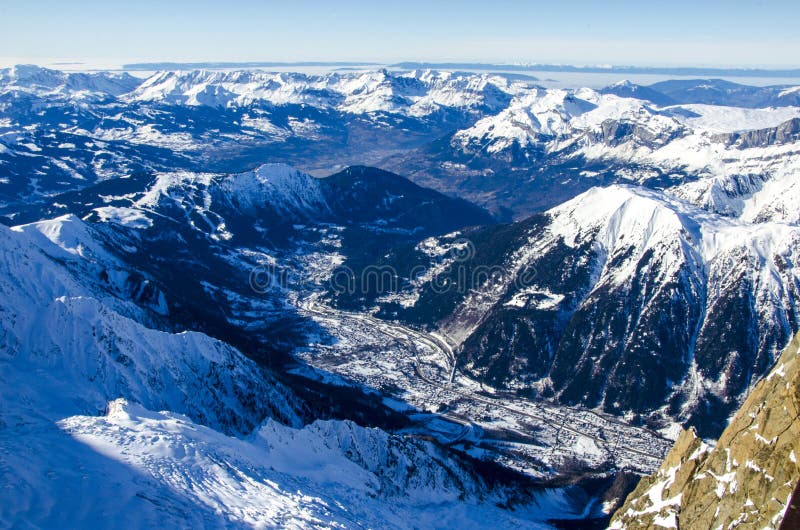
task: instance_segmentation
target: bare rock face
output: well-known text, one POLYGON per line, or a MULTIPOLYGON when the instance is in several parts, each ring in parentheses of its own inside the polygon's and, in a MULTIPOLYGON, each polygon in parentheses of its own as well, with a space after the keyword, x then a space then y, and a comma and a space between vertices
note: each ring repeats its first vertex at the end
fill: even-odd
POLYGON ((718 135, 714 138, 730 146, 734 146, 740 149, 744 149, 756 147, 765 147, 773 145, 780 145, 794 142, 800 139, 800 119, 794 118, 782 123, 774 127, 752 130, 735 132, 726 134, 718 135))
POLYGON ((644 478, 613 517, 610 525, 612 529, 650 529, 661 528, 700 529, 786 528, 786 520, 797 514, 790 507, 800 476, 798 457, 800 453, 800 335, 798 334, 784 351, 769 374, 757 384, 713 448, 698 438, 693 430, 683 431, 655 475, 644 478))

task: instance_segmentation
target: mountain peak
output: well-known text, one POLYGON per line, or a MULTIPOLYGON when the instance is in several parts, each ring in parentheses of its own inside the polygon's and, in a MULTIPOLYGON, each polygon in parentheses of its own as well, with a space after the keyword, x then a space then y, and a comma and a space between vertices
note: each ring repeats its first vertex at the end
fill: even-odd
POLYGON ((264 163, 252 171, 257 177, 265 182, 274 181, 282 179, 291 179, 308 177, 309 175, 301 172, 289 164, 281 163, 264 163))
POLYGON ((304 216, 328 211, 328 207, 320 189, 319 180, 286 164, 278 163, 262 164, 253 171, 227 176, 219 184, 219 188, 240 206, 247 208, 257 208, 268 203, 279 211, 286 213, 302 214, 304 216))

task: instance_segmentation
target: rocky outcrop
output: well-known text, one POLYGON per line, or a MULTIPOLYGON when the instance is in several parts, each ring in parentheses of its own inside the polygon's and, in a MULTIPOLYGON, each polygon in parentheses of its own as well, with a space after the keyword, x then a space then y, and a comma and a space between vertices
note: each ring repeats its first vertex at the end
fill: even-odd
POLYGON ((698 438, 693 430, 683 431, 656 474, 643 479, 612 518, 610 529, 625 529, 678 528, 682 529, 787 528, 787 519, 798 515, 787 506, 797 504, 796 492, 800 470, 797 459, 800 453, 800 336, 798 334, 784 351, 769 374, 758 383, 713 448, 698 438))
POLYGON ((602 143, 608 146, 613 147, 628 144, 635 146, 644 146, 652 149, 656 149, 685 134, 684 130, 676 124, 674 129, 654 130, 643 124, 625 120, 609 119, 603 121, 597 130, 588 132, 586 137, 593 143, 602 143))
POLYGON ((716 136, 715 139, 724 143, 729 146, 733 146, 740 149, 759 147, 764 147, 792 143, 800 140, 800 118, 793 118, 774 127, 752 130, 735 132, 716 136))

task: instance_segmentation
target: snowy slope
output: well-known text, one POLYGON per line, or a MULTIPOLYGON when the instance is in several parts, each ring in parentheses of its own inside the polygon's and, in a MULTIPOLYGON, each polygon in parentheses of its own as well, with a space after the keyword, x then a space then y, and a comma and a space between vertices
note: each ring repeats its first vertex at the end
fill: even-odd
POLYGON ((251 171, 229 175, 187 172, 159 173, 150 186, 123 197, 111 197, 116 200, 123 199, 127 204, 123 206, 105 206, 94 209, 101 219, 115 222, 130 227, 152 228, 160 215, 177 216, 179 221, 202 232, 220 232, 220 236, 225 237, 225 214, 251 217, 250 221, 257 223, 272 221, 286 222, 328 217, 332 215, 323 193, 319 180, 284 164, 264 164, 251 171))
MULTIPOLYGON (((180 527, 237 528, 350 528, 354 527, 395 528, 453 527, 482 528, 491 522, 508 527, 544 528, 549 526, 517 518, 512 513, 483 503, 464 487, 475 482, 455 465, 443 468, 440 456, 426 443, 406 444, 374 429, 364 429, 347 422, 317 422, 299 430, 269 422, 247 439, 230 438, 173 413, 150 411, 121 399, 111 402, 104 416, 74 416, 58 421, 58 432, 51 432, 42 442, 58 440, 67 451, 58 457, 50 453, 43 459, 61 464, 50 472, 49 482, 64 482, 73 467, 82 467, 98 485, 113 484, 113 498, 79 480, 76 488, 64 489, 62 503, 71 502, 76 509, 65 513, 63 503, 48 506, 44 499, 51 490, 47 482, 34 498, 27 520, 34 525, 84 525, 146 527, 156 522, 180 527), (404 496, 408 481, 420 480, 420 490, 404 496), (71 466, 64 466, 63 459, 78 456, 71 466), (90 493, 92 502, 79 494, 90 493)), ((17 516, 14 504, 4 504, 4 516, 17 516)))
MULTIPOLYGON (((133 285, 129 271, 118 269, 79 219, 68 217, 10 230, 1 226, 2 250, 2 288, 3 364, 5 373, 29 374, 31 390, 37 377, 66 392, 46 404, 50 414, 68 411, 95 412, 104 408, 108 400, 123 396, 154 408, 171 410, 189 415, 197 421, 229 432, 247 432, 267 414, 275 414, 288 421, 298 422, 291 398, 277 387, 272 379, 230 346, 199 333, 168 333, 142 325, 156 320, 132 302, 149 287, 145 280, 133 285), (30 241, 40 235, 52 237, 55 242, 41 237, 35 244, 30 241), (125 291, 120 287, 127 284, 134 289, 125 291)), ((158 310, 164 311, 163 295, 154 291, 158 310)), ((23 389, 7 388, 6 402, 23 389)))
POLYGON ((759 129, 774 127, 786 121, 796 117, 800 114, 798 107, 771 107, 754 109, 715 105, 688 104, 669 108, 688 111, 678 115, 679 119, 694 129, 720 133, 759 129))
POLYGON ((219 192, 244 210, 256 208, 270 203, 280 214, 302 218, 323 217, 330 214, 330 207, 326 202, 320 181, 287 165, 279 164, 260 165, 255 171, 230 176, 219 184, 219 192))

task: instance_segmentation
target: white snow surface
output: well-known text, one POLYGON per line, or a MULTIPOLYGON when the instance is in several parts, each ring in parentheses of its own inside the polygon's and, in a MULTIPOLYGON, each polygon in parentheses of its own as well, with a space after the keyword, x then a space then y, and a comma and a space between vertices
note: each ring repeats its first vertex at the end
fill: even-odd
MULTIPOLYGON (((511 513, 495 507, 476 506, 475 500, 459 500, 460 483, 446 472, 426 474, 429 470, 440 469, 422 449, 403 452, 404 446, 379 430, 361 428, 350 422, 319 421, 299 430, 269 421, 247 438, 231 438, 174 413, 150 411, 121 399, 110 403, 104 416, 72 416, 57 422, 58 432, 51 433, 64 439, 69 451, 84 453, 82 463, 91 472, 102 468, 95 481, 114 484, 114 497, 100 492, 100 501, 108 502, 104 510, 91 510, 95 503, 79 498, 73 499, 90 519, 105 527, 109 522, 142 528, 161 518, 161 523, 181 527, 286 528, 444 528, 449 527, 480 528, 493 522, 508 527, 547 528, 547 526, 516 519, 511 513), (409 495, 398 495, 397 486, 408 487, 409 495), (127 509, 116 515, 115 509, 121 505, 127 509)), ((42 521, 58 520, 58 512, 39 512, 42 521)), ((77 494, 87 484, 78 482, 77 494)))
POLYGON ((684 109, 697 116, 685 115, 678 115, 679 120, 694 128, 714 132, 730 132, 760 129, 774 127, 793 118, 800 117, 800 108, 795 107, 742 108, 717 105, 695 104, 689 104, 667 108, 684 109))
POLYGON ((252 208, 268 203, 283 213, 300 212, 321 214, 330 210, 320 189, 318 179, 298 171, 290 166, 283 164, 265 164, 251 172, 233 175, 223 180, 220 185, 221 190, 239 205, 245 208, 252 208))
MULTIPOLYGON (((248 432, 272 411, 288 421, 297 422, 289 396, 251 361, 229 345, 196 332, 170 333, 147 327, 152 320, 145 311, 125 298, 131 295, 123 289, 131 277, 95 239, 87 226, 76 217, 67 216, 53 220, 9 229, 0 227, 0 291, 3 295, 0 315, 2 372, 20 379, 25 387, 3 386, 4 402, 24 403, 26 391, 38 395, 37 388, 52 388, 54 397, 45 406, 58 413, 74 412, 95 413, 104 408, 107 401, 122 396, 156 409, 165 409, 186 414, 197 421, 228 432, 248 432)), ((158 294, 154 310, 167 311, 163 294, 158 294)))

